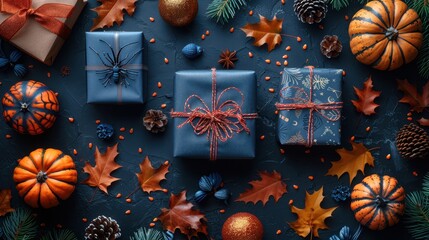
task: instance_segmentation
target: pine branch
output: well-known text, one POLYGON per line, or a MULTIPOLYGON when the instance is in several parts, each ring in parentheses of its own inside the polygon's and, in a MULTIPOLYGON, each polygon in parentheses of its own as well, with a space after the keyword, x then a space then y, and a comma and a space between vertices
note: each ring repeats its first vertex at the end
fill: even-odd
POLYGON ((420 191, 412 192, 407 195, 405 204, 406 208, 405 212, 406 216, 404 221, 405 225, 408 229, 413 239, 427 239, 427 236, 429 236, 429 196, 427 196, 420 191))
MULTIPOLYGON (((334 9, 338 11, 349 6, 350 3, 356 0, 329 0, 329 2, 328 2, 334 9)), ((359 0, 360 5, 361 4, 363 4, 369 1, 367 0, 359 0)))
POLYGON ((9 216, 4 219, 3 224, 3 230, 4 238, 8 240, 31 240, 36 238, 38 230, 38 226, 35 218, 29 210, 17 209, 16 211, 12 212, 9 216))
POLYGON ((58 229, 60 230, 55 230, 51 231, 47 234, 43 236, 40 240, 77 240, 77 238, 75 234, 70 230, 66 229, 58 229))
POLYGON ((209 4, 209 5, 206 12, 207 17, 214 19, 216 19, 216 22, 221 22, 219 23, 224 24, 228 22, 235 16, 236 12, 237 11, 242 7, 246 5, 246 0, 213 0, 213 2, 209 4))
POLYGON ((162 240, 166 239, 163 233, 160 231, 153 229, 140 228, 135 232, 134 233, 134 237, 130 237, 130 240, 162 240))
MULTIPOLYGON (((429 79, 429 22, 426 22, 424 27, 423 36, 424 38, 422 47, 420 50, 419 56, 417 60, 417 64, 420 76, 425 79, 429 79)), ((428 192, 429 194, 429 190, 428 188, 428 192)))
POLYGON ((417 12, 421 19, 424 24, 429 22, 429 1, 427 0, 405 0, 409 7, 410 8, 414 9, 417 12))
POLYGON ((429 172, 427 173, 426 174, 423 179, 422 188, 422 190, 423 194, 424 194, 429 197, 429 172))

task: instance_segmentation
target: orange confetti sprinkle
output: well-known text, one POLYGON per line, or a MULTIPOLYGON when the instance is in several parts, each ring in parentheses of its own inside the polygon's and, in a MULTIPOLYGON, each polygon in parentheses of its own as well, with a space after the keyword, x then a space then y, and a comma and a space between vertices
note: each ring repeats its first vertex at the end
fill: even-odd
POLYGON ((413 176, 417 177, 418 175, 419 174, 415 171, 412 172, 413 176))
POLYGON ((126 210, 125 213, 127 215, 131 214, 131 210, 126 210))
POLYGON ((317 27, 321 30, 325 29, 324 28, 324 25, 321 24, 317 27))
POLYGON ((143 152, 142 148, 138 148, 138 152, 141 153, 143 152))
POLYGON ((253 10, 250 10, 249 12, 249 16, 253 16, 253 10))
POLYGON ((158 220, 158 218, 157 217, 153 218, 153 221, 151 222, 157 222, 158 220))
POLYGON ((307 154, 310 154, 312 152, 310 151, 312 150, 309 149, 305 150, 306 155, 307 154))
POLYGON ((279 66, 281 66, 281 62, 280 61, 276 61, 276 65, 279 66))
POLYGON ((57 92, 54 93, 56 97, 57 96, 60 94, 57 92))
POLYGON ((279 235, 283 232, 279 229, 279 230, 276 231, 276 234, 279 235))
POLYGON ((270 88, 267 90, 271 93, 274 93, 275 91, 275 89, 274 88, 270 88))
POLYGON ((129 134, 133 134, 134 133, 134 129, 132 127, 129 131, 129 134))
POLYGON ((369 132, 371 129, 372 128, 368 126, 365 130, 367 131, 365 132, 369 132))
POLYGON ((118 130, 121 132, 125 132, 126 128, 125 130, 125 127, 122 127, 118 130))
POLYGON ((301 42, 302 40, 302 38, 301 37, 297 37, 297 42, 301 42))
POLYGON ((89 143, 88 146, 89 149, 92 149, 93 147, 93 143, 89 143))
POLYGON ((320 160, 320 162, 324 163, 325 162, 325 158, 323 157, 321 157, 320 160))
POLYGON ((95 122, 97 125, 101 123, 101 121, 100 120, 96 120, 95 122))
POLYGON ((278 115, 279 113, 278 109, 277 111, 276 109, 274 112, 275 115, 278 115))
POLYGON ((350 139, 351 142, 354 142, 355 140, 355 136, 352 136, 350 139))
POLYGON ((151 38, 149 42, 151 43, 155 43, 156 42, 155 38, 151 38))
POLYGON ((253 56, 254 56, 252 52, 249 52, 248 54, 249 58, 253 58, 253 56))
POLYGON ((169 161, 166 161, 162 164, 167 165, 169 164, 169 161))
POLYGON ((314 180, 314 176, 310 175, 309 177, 308 175, 308 179, 311 181, 313 181, 314 180))
POLYGON ((284 66, 288 66, 288 61, 286 59, 283 64, 284 66))
POLYGON ((155 225, 155 223, 150 223, 149 225, 152 229, 155 225))
POLYGON ((281 57, 284 59, 288 59, 288 55, 286 54, 281 57))
POLYGON ((293 188, 296 190, 300 189, 299 188, 299 186, 297 185, 293 185, 293 188))
POLYGON ((47 77, 50 78, 51 78, 51 72, 47 72, 47 77))
POLYGON ((223 213, 221 214, 225 213, 225 209, 221 209, 220 208, 219 213, 223 213))
POLYGON ((413 120, 412 117, 408 117, 407 119, 408 121, 412 121, 413 120))
POLYGON ((303 50, 307 50, 308 46, 307 44, 304 44, 302 48, 303 50))
POLYGON ((268 65, 269 63, 270 65, 271 61, 270 59, 266 59, 265 61, 268 65))
POLYGON ((235 27, 231 27, 229 30, 230 33, 233 33, 235 29, 233 28, 235 27))
POLYGON ((69 117, 68 120, 70 123, 74 123, 75 120, 73 119, 75 118, 69 117))
POLYGON ((131 203, 133 201, 129 198, 127 198, 126 201, 127 203, 131 203))
POLYGON ((289 205, 293 205, 294 201, 293 199, 290 199, 288 203, 289 205))
POLYGON ((33 64, 29 64, 28 67, 29 69, 33 69, 34 67, 34 65, 33 64))
POLYGON ((343 70, 342 72, 342 76, 346 76, 346 71, 343 70))
POLYGON ((86 223, 88 220, 87 218, 82 218, 82 222, 86 223))
POLYGON ((121 198, 122 196, 122 194, 121 193, 117 193, 116 198, 121 198))
POLYGON ((152 97, 156 97, 157 96, 157 92, 153 92, 152 95, 152 97))
POLYGON ((169 62, 168 58, 164 58, 165 65, 166 64, 170 63, 169 62))
POLYGON ((348 21, 349 20, 349 16, 347 15, 344 16, 345 21, 348 21))
POLYGON ((205 34, 202 34, 201 39, 204 40, 205 40, 205 36, 206 38, 205 34))
POLYGON ((285 154, 285 150, 281 148, 280 147, 280 152, 283 156, 285 154))
POLYGON ((167 105, 165 104, 161 104, 161 108, 164 108, 162 109, 166 108, 167 105))
POLYGON ((281 0, 281 4, 284 5, 285 4, 285 0, 281 0))
POLYGON ((391 158, 391 154, 387 154, 386 157, 387 160, 390 160, 391 158))
POLYGON ((261 135, 260 138, 260 140, 264 140, 265 139, 265 135, 261 135))
POLYGON ((78 153, 76 149, 73 149, 73 154, 75 155, 79 154, 78 153))
POLYGON ((156 20, 152 17, 151 17, 148 19, 152 22, 154 22, 156 20))
POLYGON ((6 134, 5 137, 7 139, 11 139, 13 137, 9 134, 6 134))
POLYGON ((158 82, 157 85, 158 88, 162 88, 162 83, 160 82, 158 82))
POLYGON ((268 81, 272 78, 270 76, 266 76, 265 79, 267 81, 268 81))
POLYGON ((149 201, 153 202, 154 201, 154 197, 150 196, 148 197, 149 201))
POLYGON ((290 51, 291 50, 291 46, 287 46, 285 49, 286 51, 290 51))
POLYGON ((210 35, 210 31, 208 30, 207 29, 205 33, 208 37, 210 35))
POLYGON ((162 189, 162 192, 167 193, 168 191, 168 189, 162 189))
POLYGON ((117 138, 120 140, 124 140, 125 139, 124 136, 121 135, 117 138))

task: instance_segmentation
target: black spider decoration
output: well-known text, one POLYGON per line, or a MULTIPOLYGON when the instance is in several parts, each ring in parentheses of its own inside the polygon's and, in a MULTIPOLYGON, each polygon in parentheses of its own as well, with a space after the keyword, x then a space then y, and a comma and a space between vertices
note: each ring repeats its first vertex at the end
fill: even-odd
POLYGON ((103 76, 99 80, 103 80, 103 85, 106 86, 111 83, 112 79, 115 84, 120 84, 126 87, 130 85, 126 78, 133 80, 138 75, 138 71, 127 69, 126 66, 136 55, 140 53, 143 49, 141 49, 134 53, 133 55, 129 56, 129 52, 125 57, 121 59, 121 53, 123 49, 138 42, 129 43, 120 48, 118 52, 116 53, 111 45, 105 41, 99 38, 99 41, 107 45, 110 49, 111 53, 103 52, 101 57, 101 54, 91 47, 89 47, 99 58, 103 64, 107 69, 97 71, 96 74, 103 76))

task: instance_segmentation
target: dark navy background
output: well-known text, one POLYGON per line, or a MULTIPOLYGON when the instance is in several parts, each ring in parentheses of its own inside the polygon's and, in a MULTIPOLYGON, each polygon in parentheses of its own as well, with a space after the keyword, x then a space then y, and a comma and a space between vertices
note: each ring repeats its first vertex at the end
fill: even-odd
MULTIPOLYGON (((395 79, 407 78, 421 87, 424 83, 415 74, 416 68, 414 63, 396 72, 381 72, 362 65, 355 60, 348 45, 348 22, 344 18, 346 14, 351 18, 360 7, 357 3, 339 13, 331 9, 323 23, 324 29, 299 22, 293 12, 293 0, 288 0, 284 6, 279 0, 251 0, 246 8, 238 12, 236 18, 225 26, 218 25, 204 16, 209 0, 200 0, 199 13, 193 24, 182 29, 170 27, 160 17, 157 8, 158 1, 139 1, 134 16, 126 16, 123 24, 105 31, 144 31, 147 47, 145 51, 147 67, 147 102, 143 105, 104 106, 86 104, 85 33, 92 27, 92 19, 97 16, 91 9, 99 4, 94 0, 90 0, 52 67, 45 66, 26 56, 22 61, 35 66, 23 80, 32 79, 43 82, 59 94, 61 109, 60 115, 52 129, 39 137, 19 135, 0 120, 0 189, 11 188, 13 196, 12 205, 15 209, 24 206, 23 200, 17 195, 12 177, 16 161, 37 148, 58 148, 74 157, 79 171, 79 184, 88 177, 82 169, 86 160, 94 164, 93 153, 97 145, 104 151, 106 147, 114 144, 116 140, 106 143, 96 138, 96 119, 112 124, 118 133, 124 136, 126 140, 119 141, 119 156, 116 161, 124 167, 114 172, 113 176, 122 178, 109 188, 109 195, 83 184, 78 185, 72 197, 55 209, 35 211, 48 228, 57 224, 72 229, 81 239, 88 223, 82 223, 82 218, 92 219, 103 214, 116 219, 121 226, 123 239, 127 239, 139 226, 147 227, 154 217, 159 216, 161 208, 168 207, 170 193, 176 194, 185 189, 189 200, 198 189, 198 179, 202 176, 216 170, 224 177, 225 187, 232 191, 232 200, 227 206, 212 199, 198 207, 206 214, 210 235, 219 240, 222 225, 227 217, 239 211, 248 211, 259 217, 265 227, 264 239, 302 239, 286 224, 295 220, 296 216, 290 212, 288 203, 291 198, 297 207, 303 208, 305 192, 316 190, 323 186, 326 198, 322 205, 326 208, 338 205, 329 195, 333 188, 340 184, 349 185, 348 177, 344 176, 338 181, 336 177, 325 175, 333 160, 340 159, 332 147, 314 147, 309 154, 302 147, 285 147, 285 156, 280 153, 280 146, 276 139, 276 118, 274 105, 277 95, 268 92, 269 87, 279 90, 281 67, 275 65, 276 60, 283 62, 282 55, 289 54, 289 67, 302 67, 306 65, 330 68, 343 68, 347 73, 343 86, 344 107, 342 122, 342 143, 349 148, 348 140, 352 135, 356 135, 356 141, 365 143, 368 148, 382 147, 374 152, 375 168, 366 167, 366 174, 377 173, 395 176, 408 192, 420 188, 421 180, 427 169, 424 164, 401 159, 397 154, 394 143, 395 133, 405 123, 408 106, 397 102, 402 94, 398 91, 395 79), (257 121, 257 137, 264 135, 265 141, 257 140, 257 157, 253 160, 234 160, 212 162, 200 159, 193 160, 173 158, 173 125, 171 120, 165 133, 156 135, 145 130, 141 122, 145 111, 152 108, 160 109, 161 104, 166 103, 165 113, 169 112, 173 105, 173 73, 178 70, 220 68, 217 62, 220 51, 227 49, 237 50, 239 59, 235 69, 255 70, 257 74, 257 109, 260 117, 257 121), (276 204, 272 199, 264 206, 234 202, 240 193, 249 188, 248 181, 255 180, 259 170, 279 171, 288 185, 288 192, 276 204), (248 22, 258 22, 258 13, 271 19, 275 15, 284 19, 283 33, 302 37, 302 42, 298 42, 293 38, 284 37, 281 45, 269 53, 265 47, 259 48, 253 46, 253 41, 238 29, 248 22), (169 190, 168 194, 157 192, 150 195, 156 199, 150 203, 147 194, 139 190, 131 196, 132 203, 125 203, 125 197, 139 187, 135 173, 139 172, 139 164, 147 154, 156 167, 168 159, 172 164, 167 179, 161 185, 169 190), (364 117, 356 112, 350 101, 356 98, 353 92, 353 85, 360 88, 369 75, 373 77, 375 89, 383 91, 377 102, 381 105, 374 116, 364 117), (343 42, 343 52, 338 59, 328 60, 320 53, 319 44, 325 34, 337 34, 343 42), (205 51, 202 57, 192 61, 184 58, 180 50, 190 41, 201 45, 205 51), (72 72, 68 77, 62 77, 60 72, 61 66, 69 66, 72 72), (205 40, 201 40, 201 35, 207 30, 211 31, 205 40), (302 51, 302 44, 308 44, 308 51, 302 51), (87 146, 91 141, 95 145, 91 151, 87 146), (393 155, 389 162, 385 158, 389 152, 393 155), (272 64, 265 64, 264 59, 272 59, 272 64), (368 134, 364 129, 369 126, 373 129, 368 134), (122 126, 128 130, 123 133, 118 132, 122 126), (282 230, 283 234, 276 236, 276 229, 282 230), (161 82, 163 87, 158 90, 156 82, 161 82), (74 124, 68 121, 69 116, 75 118, 74 124), (314 175, 315 181, 308 180, 308 175, 314 175), (156 43, 148 43, 150 38, 156 38, 156 43), (119 199, 115 198, 117 193, 122 193, 123 197, 119 199), (253 58, 248 57, 249 50, 255 54, 253 58), (298 190, 292 188, 293 183, 300 186, 298 190), (164 57, 169 58, 169 64, 164 64, 164 57), (158 93, 157 97, 150 97, 153 91, 158 93), (134 128, 134 134, 127 133, 130 128, 134 128), (253 10, 254 16, 248 16, 249 10, 253 10), (154 17, 156 22, 150 22, 148 17, 154 17), (285 51, 286 46, 291 46, 292 51, 285 51), (265 76, 271 76, 271 81, 265 81, 265 76), (13 139, 6 139, 5 134, 10 134, 13 139), (226 213, 220 214, 219 209, 226 209, 226 213), (234 33, 229 32, 230 27, 236 28, 234 33), (77 149, 78 156, 73 155, 73 149, 77 149), (130 208, 131 215, 123 214, 130 208), (418 177, 413 176, 412 171, 417 171, 418 177), (137 153, 140 146, 144 154, 137 153), (320 162, 321 157, 326 159, 325 163, 320 162)), ((327 239, 346 224, 354 230, 358 226, 347 202, 340 206, 326 222, 330 229, 319 231, 321 239, 327 239)), ((384 231, 376 232, 365 229, 361 239, 410 239, 407 231, 400 224, 384 231)), ((10 72, 0 74, 0 95, 4 94, 19 79, 10 72)), ((359 173, 353 185, 364 177, 359 173)), ((159 221, 155 228, 162 229, 159 221)), ((3 43, 7 50, 9 44, 3 43)))

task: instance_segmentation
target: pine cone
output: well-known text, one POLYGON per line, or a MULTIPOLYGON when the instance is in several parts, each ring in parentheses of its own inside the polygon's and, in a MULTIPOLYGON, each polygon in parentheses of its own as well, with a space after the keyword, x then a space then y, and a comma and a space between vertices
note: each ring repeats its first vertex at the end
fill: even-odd
POLYGON ((160 110, 154 110, 152 109, 147 111, 144 118, 143 119, 143 123, 147 130, 153 132, 153 133, 164 132, 166 126, 168 122, 167 116, 160 110))
POLYGON ((101 240, 114 240, 120 237, 121 235, 120 231, 121 231, 120 227, 114 219, 102 215, 92 220, 88 227, 85 230, 85 239, 90 239, 90 240, 94 239, 101 240))
POLYGON ((295 0, 294 3, 294 10, 300 21, 311 24, 321 22, 325 17, 328 10, 327 0, 295 0))
POLYGON ((342 43, 339 41, 338 36, 334 35, 326 35, 323 39, 320 44, 320 49, 322 53, 322 54, 328 58, 335 58, 339 56, 342 51, 342 43))
POLYGON ((349 198, 351 194, 350 189, 348 186, 338 185, 340 186, 336 186, 332 191, 331 196, 336 202, 346 201, 349 198))
POLYGON ((428 155, 429 151, 429 137, 425 130, 415 124, 411 123, 402 127, 397 134, 396 139, 396 145, 399 152, 402 157, 409 159, 423 158, 428 155))

